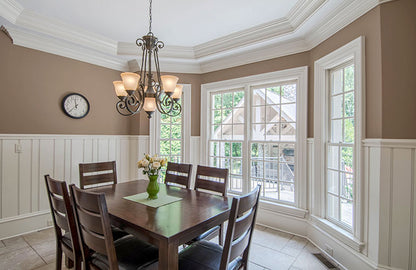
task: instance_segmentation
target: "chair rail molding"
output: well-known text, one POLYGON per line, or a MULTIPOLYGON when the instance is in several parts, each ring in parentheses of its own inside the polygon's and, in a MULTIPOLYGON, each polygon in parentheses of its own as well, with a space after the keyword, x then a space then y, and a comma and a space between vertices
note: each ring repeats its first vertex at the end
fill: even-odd
POLYGON ((115 135, 64 135, 42 134, 0 134, 0 239, 51 226, 52 219, 46 195, 46 190, 43 178, 44 174, 50 174, 54 178, 79 185, 78 163, 108 161, 115 160, 117 164, 118 181, 122 182, 136 179, 140 176, 136 164, 140 153, 148 152, 149 136, 115 135))

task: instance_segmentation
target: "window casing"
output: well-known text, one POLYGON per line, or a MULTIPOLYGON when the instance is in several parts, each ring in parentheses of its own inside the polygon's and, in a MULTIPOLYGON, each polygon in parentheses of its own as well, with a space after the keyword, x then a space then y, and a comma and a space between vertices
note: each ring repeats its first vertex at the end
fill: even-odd
POLYGON ((306 67, 290 70, 232 80, 227 88, 227 81, 202 86, 202 100, 210 100, 202 110, 201 126, 202 148, 201 159, 211 166, 230 168, 230 181, 229 191, 233 193, 245 193, 255 187, 258 183, 262 184, 262 199, 302 207, 305 201, 303 194, 305 184, 304 173, 301 168, 306 169, 306 166, 298 167, 305 160, 297 153, 306 146, 306 67), (209 131, 204 139, 204 130, 209 131))

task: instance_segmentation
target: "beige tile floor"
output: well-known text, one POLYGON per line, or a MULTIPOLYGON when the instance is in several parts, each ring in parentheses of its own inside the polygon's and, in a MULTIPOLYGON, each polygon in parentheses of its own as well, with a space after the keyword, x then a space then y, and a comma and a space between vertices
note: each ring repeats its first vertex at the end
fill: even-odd
MULTIPOLYGON (((279 269, 286 270, 297 270, 301 269, 310 270, 328 269, 311 254, 320 252, 313 244, 300 237, 266 228, 261 226, 256 226, 253 237, 250 252, 250 259, 249 270, 279 269)), ((0 269, 4 270, 9 269, 31 269, 44 270, 55 269, 55 237, 53 229, 46 229, 40 231, 0 241, 0 269)), ((62 269, 66 269, 63 265, 62 269)))

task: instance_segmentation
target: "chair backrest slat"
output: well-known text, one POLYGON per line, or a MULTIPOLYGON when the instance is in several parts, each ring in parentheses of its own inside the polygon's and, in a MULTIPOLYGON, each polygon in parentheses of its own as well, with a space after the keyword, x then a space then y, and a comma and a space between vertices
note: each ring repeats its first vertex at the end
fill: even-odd
POLYGON ((192 164, 183 164, 171 162, 168 162, 167 168, 166 171, 165 183, 173 183, 178 184, 184 186, 188 189, 190 188, 192 172, 192 164))
POLYGON ((221 193, 222 196, 226 196, 227 192, 228 178, 228 169, 211 167, 204 166, 198 165, 197 170, 195 182, 195 191, 200 189, 212 191, 216 192, 221 193))
POLYGON ((247 267, 248 261, 248 256, 250 244, 255 222, 257 212, 260 189, 260 184, 253 191, 240 197, 233 198, 232 205, 229 218, 229 222, 226 235, 225 243, 221 260, 220 270, 223 270, 227 269, 229 263, 240 256, 244 267, 247 267))
POLYGON ((66 183, 64 181, 60 181, 53 179, 48 175, 44 175, 48 199, 50 206, 57 239, 58 242, 62 242, 62 236, 63 238, 62 230, 69 233, 71 239, 73 256, 81 256, 80 244, 79 243, 78 233, 73 210, 70 200, 66 183))
POLYGON ((107 208, 105 197, 103 193, 98 194, 77 188, 75 185, 70 185, 71 194, 71 198, 75 212, 75 217, 81 242, 82 243, 81 248, 83 258, 86 264, 91 264, 91 249, 108 257, 109 268, 118 270, 118 264, 111 229, 110 220, 107 208))
POLYGON ((80 181, 80 185, 81 189, 88 188, 88 186, 92 185, 108 183, 109 184, 117 184, 117 179, 116 164, 114 160, 109 162, 89 163, 83 163, 79 164, 80 181))

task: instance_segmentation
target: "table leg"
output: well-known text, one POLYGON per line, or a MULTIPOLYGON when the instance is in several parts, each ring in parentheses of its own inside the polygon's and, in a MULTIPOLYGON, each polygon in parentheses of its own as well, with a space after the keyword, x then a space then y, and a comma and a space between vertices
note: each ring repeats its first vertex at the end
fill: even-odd
POLYGON ((178 270, 178 243, 165 241, 159 245, 159 258, 158 269, 161 270, 178 270))

